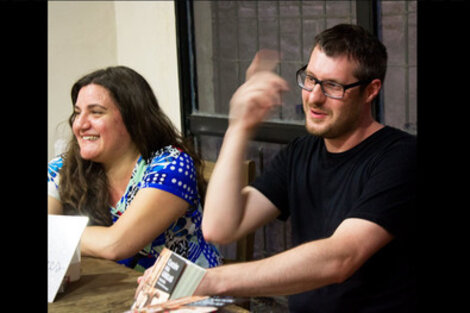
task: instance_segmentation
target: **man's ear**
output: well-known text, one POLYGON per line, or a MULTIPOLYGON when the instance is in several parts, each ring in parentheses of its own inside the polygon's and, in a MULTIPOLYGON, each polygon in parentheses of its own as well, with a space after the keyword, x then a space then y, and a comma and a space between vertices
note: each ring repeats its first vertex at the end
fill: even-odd
POLYGON ((374 99, 374 98, 378 96, 379 93, 382 86, 382 83, 380 79, 374 79, 368 84, 365 90, 366 101, 367 103, 371 103, 374 99))

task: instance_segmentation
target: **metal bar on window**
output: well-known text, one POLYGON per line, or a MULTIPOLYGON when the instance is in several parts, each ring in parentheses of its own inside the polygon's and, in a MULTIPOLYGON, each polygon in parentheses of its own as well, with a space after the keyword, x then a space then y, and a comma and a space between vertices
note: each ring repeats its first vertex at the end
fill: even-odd
POLYGON ((356 16, 357 24, 361 26, 371 33, 377 36, 377 0, 365 0, 361 1, 356 1, 356 16))
POLYGON ((187 117, 191 114, 193 109, 196 105, 196 101, 195 97, 196 91, 196 76, 194 57, 194 40, 190 40, 190 38, 194 39, 193 37, 192 6, 190 1, 186 0, 187 1, 175 1, 176 30, 177 34, 178 71, 180 91, 180 97, 181 123, 182 133, 185 135, 190 135, 187 117))
MULTIPOLYGON (((379 7, 379 0, 364 0, 362 1, 356 1, 356 18, 357 24, 361 26, 371 33, 378 37, 380 40, 378 27, 379 19, 378 13, 379 7)), ((372 110, 373 115, 378 122, 383 122, 383 91, 381 91, 378 97, 377 96, 373 103, 372 110)))
MULTIPOLYGON (((280 143, 282 144, 290 142, 295 137, 306 135, 307 133, 304 125, 293 123, 287 123, 283 121, 278 122, 274 121, 266 121, 260 125, 253 139, 255 141, 263 141, 267 142, 280 143)), ((228 126, 228 118, 225 116, 219 116, 199 114, 193 114, 188 117, 191 133, 199 135, 204 135, 219 136, 223 137, 228 126)))

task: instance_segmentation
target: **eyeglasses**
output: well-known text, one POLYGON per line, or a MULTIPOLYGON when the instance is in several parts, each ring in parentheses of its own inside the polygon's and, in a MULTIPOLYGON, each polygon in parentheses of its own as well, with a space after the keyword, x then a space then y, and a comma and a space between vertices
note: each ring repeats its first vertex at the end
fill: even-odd
POLYGON ((336 82, 330 81, 321 81, 310 75, 305 72, 307 65, 305 65, 296 72, 296 76, 298 85, 303 89, 310 92, 313 91, 316 84, 320 84, 321 90, 324 95, 331 98, 338 99, 342 99, 346 90, 360 85, 367 84, 373 80, 362 80, 351 84, 345 85, 336 82))

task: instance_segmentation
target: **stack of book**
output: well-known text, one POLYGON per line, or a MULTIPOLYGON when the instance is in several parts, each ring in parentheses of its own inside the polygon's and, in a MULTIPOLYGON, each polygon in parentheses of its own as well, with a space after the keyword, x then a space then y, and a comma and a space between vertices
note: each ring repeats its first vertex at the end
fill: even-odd
POLYGON ((136 297, 131 309, 124 313, 146 313, 169 312, 175 313, 194 312, 217 312, 221 307, 235 303, 235 299, 231 297, 221 297, 193 296, 194 292, 205 274, 206 270, 186 259, 168 249, 164 248, 157 259, 154 265, 144 275, 136 293, 136 297))

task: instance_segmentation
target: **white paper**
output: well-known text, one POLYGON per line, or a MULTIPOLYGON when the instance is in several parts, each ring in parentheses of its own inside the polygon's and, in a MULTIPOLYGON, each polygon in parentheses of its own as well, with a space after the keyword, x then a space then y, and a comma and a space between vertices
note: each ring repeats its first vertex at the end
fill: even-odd
POLYGON ((48 215, 48 301, 49 303, 53 302, 59 289, 76 250, 80 248, 78 246, 82 234, 88 222, 88 217, 78 216, 48 215))

